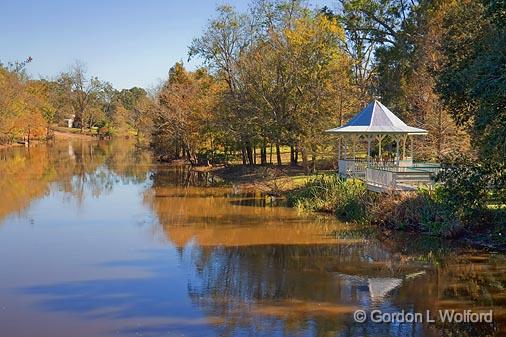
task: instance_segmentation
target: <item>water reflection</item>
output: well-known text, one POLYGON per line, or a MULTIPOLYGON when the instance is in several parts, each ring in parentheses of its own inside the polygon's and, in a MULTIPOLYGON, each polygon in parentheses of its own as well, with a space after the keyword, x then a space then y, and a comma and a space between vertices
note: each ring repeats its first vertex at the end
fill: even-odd
MULTIPOLYGON (((221 190, 188 188, 158 184, 153 185, 145 200, 151 204, 169 241, 181 250, 190 250, 189 257, 184 262, 194 266, 195 278, 188 280, 188 291, 193 301, 211 317, 221 317, 225 322, 218 327, 219 335, 246 335, 254 331, 254 335, 268 335, 411 336, 439 335, 455 331, 459 335, 488 335, 498 330, 495 324, 462 324, 455 326, 438 326, 423 324, 379 324, 373 323, 355 324, 351 318, 351 313, 358 308, 378 308, 385 312, 424 312, 429 309, 436 314, 440 308, 486 310, 493 307, 497 319, 504 319, 501 298, 497 297, 484 306, 478 305, 480 296, 469 302, 462 293, 448 292, 455 287, 454 274, 459 264, 470 265, 466 258, 444 250, 438 241, 418 239, 418 247, 402 242, 376 240, 356 230, 355 226, 340 224, 329 218, 305 218, 286 208, 265 208, 262 196, 228 195, 221 190), (448 296, 455 305, 448 306, 448 296), (410 247, 409 254, 404 247, 410 247)), ((487 293, 494 287, 494 283, 482 282, 479 293, 487 293)), ((505 285, 505 277, 495 279, 499 289, 505 285)), ((494 264, 501 274, 503 260, 494 264)), ((475 281, 467 280, 461 287, 469 287, 475 281)), ((488 277, 492 276, 489 270, 483 270, 488 277)), ((488 256, 481 262, 490 261, 488 256)))
POLYGON ((28 148, 15 148, 0 150, 0 191, 2 191, 2 201, 0 205, 0 220, 11 213, 19 213, 26 209, 32 201, 43 197, 55 190, 67 193, 79 203, 83 200, 85 190, 89 190, 93 197, 98 197, 103 193, 110 192, 114 185, 120 183, 142 183, 146 178, 151 158, 148 152, 136 147, 132 143, 114 142, 97 142, 75 141, 73 142, 58 142, 44 146, 39 146, 28 148))
POLYGON ((3 193, 0 205, 0 254, 18 259, 0 259, 0 270, 5 271, 0 278, 0 335, 16 336, 163 336, 167 335, 208 336, 471 336, 505 335, 506 259, 504 255, 471 251, 429 238, 381 237, 372 229, 337 222, 333 217, 300 215, 291 209, 274 206, 260 194, 238 194, 210 174, 190 172, 187 168, 152 164, 149 154, 132 144, 119 142, 97 143, 78 142, 28 149, 11 149, 0 153, 0 189, 3 193), (388 312, 436 312, 440 309, 494 310, 494 324, 354 323, 352 313, 358 308, 388 312), (25 212, 35 219, 35 226, 23 226, 25 212), (29 334, 26 321, 30 321, 37 333, 29 334), (8 214, 19 213, 21 221, 13 221, 8 214), (65 226, 54 225, 64 216, 65 226))

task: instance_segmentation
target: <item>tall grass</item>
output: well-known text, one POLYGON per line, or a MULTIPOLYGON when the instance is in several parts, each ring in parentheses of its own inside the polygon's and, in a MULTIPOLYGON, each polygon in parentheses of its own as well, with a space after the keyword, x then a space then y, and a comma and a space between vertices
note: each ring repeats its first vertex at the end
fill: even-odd
POLYGON ((346 221, 351 221, 364 222, 367 218, 366 206, 367 192, 365 184, 359 180, 343 179, 335 175, 321 175, 313 178, 303 187, 290 193, 288 197, 288 205, 304 211, 310 211, 329 212, 333 213, 339 218, 346 221))
POLYGON ((380 194, 367 191, 365 184, 361 180, 343 179, 335 175, 323 175, 311 179, 302 187, 289 194, 288 199, 288 205, 304 211, 313 211, 334 213, 340 220, 362 223, 369 223, 400 230, 415 230, 425 232, 433 235, 448 236, 457 236, 463 228, 459 221, 454 217, 445 203, 444 195, 439 187, 420 189, 415 192, 393 193, 384 193, 380 194))

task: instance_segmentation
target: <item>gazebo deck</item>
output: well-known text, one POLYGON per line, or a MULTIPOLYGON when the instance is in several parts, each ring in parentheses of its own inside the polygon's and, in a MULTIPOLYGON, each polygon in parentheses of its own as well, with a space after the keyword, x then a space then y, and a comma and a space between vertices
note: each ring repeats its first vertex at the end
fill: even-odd
POLYGON ((359 159, 352 160, 347 159, 339 161, 339 174, 344 177, 354 177, 363 180, 367 185, 369 190, 377 192, 384 192, 393 190, 398 191, 409 191, 414 190, 420 185, 432 185, 435 175, 440 171, 440 165, 436 163, 413 163, 408 160, 406 160, 397 164, 392 162, 369 162, 359 159))
POLYGON ((441 167, 437 164, 419 163, 413 163, 413 137, 427 135, 427 130, 407 125, 385 106, 375 99, 343 126, 327 130, 325 131, 336 135, 339 139, 338 149, 339 167, 339 175, 344 176, 350 176, 360 178, 366 182, 370 190, 381 192, 391 190, 414 190, 421 184, 432 184, 434 177, 441 167), (366 159, 356 159, 356 143, 361 140, 367 141, 367 154, 366 159), (395 154, 389 154, 388 159, 382 156, 382 142, 386 140, 395 143, 395 154), (378 154, 375 159, 372 155, 371 144, 378 140, 378 154), (411 155, 406 157, 406 143, 409 138, 411 155), (348 144, 351 140, 351 156, 349 156, 348 144))

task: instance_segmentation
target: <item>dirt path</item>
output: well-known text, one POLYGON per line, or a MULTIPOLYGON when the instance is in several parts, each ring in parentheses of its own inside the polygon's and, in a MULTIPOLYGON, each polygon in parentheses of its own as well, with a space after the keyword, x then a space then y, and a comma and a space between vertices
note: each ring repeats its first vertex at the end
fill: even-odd
POLYGON ((96 139, 96 138, 90 135, 83 134, 77 133, 69 133, 58 131, 53 131, 56 139, 80 139, 91 140, 96 139))

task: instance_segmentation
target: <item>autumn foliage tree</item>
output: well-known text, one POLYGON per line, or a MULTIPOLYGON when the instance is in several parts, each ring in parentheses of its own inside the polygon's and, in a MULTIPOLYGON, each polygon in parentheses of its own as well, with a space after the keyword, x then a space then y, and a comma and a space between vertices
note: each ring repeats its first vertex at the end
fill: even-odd
POLYGON ((185 69, 181 63, 177 63, 170 70, 168 79, 158 95, 158 106, 154 115, 152 139, 156 152, 161 156, 170 159, 176 159, 184 157, 194 164, 198 163, 199 155, 213 149, 213 143, 212 129, 214 121, 213 116, 219 86, 213 77, 209 75, 205 69, 190 72, 185 69))
POLYGON ((301 154, 306 171, 310 170, 308 156, 314 160, 326 141, 324 130, 333 124, 350 98, 351 79, 349 75, 350 61, 342 46, 344 31, 338 20, 308 9, 302 1, 253 1, 248 15, 238 13, 229 6, 218 7, 217 17, 211 21, 201 37, 195 40, 190 47, 190 55, 202 57, 217 81, 222 81, 225 89, 220 96, 218 108, 216 112, 218 129, 228 136, 224 141, 229 147, 240 151, 244 164, 256 164, 256 150, 260 149, 260 164, 267 164, 267 147, 274 145, 276 150, 276 163, 282 164, 281 147, 290 146, 292 165, 297 163, 297 153, 301 154))
POLYGON ((30 59, 25 62, 7 66, 0 65, 0 143, 7 143, 21 140, 28 143, 35 138, 44 138, 47 134, 47 126, 51 121, 55 109, 50 99, 50 93, 48 85, 45 81, 35 80, 30 80, 23 70, 24 66, 32 59, 30 59))

